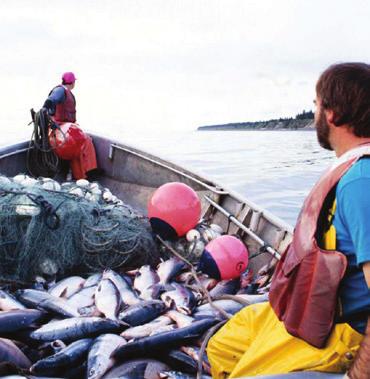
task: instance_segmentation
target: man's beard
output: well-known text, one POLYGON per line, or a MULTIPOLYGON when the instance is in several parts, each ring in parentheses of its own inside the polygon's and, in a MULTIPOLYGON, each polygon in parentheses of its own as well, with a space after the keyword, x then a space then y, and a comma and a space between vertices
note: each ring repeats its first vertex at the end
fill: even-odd
POLYGON ((321 146, 325 149, 329 150, 333 150, 332 146, 330 145, 329 138, 329 128, 328 124, 326 120, 325 113, 321 111, 318 118, 315 123, 317 136, 318 141, 320 145, 321 146))

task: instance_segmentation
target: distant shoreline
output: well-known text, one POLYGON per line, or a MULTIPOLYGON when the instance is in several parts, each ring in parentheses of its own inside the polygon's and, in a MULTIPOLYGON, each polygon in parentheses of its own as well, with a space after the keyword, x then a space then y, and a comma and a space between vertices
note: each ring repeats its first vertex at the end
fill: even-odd
POLYGON ((237 132, 244 131, 248 132, 267 131, 265 132, 274 131, 301 131, 310 132, 315 131, 315 128, 302 128, 296 129, 282 128, 268 129, 260 128, 262 129, 254 128, 255 129, 251 128, 250 129, 244 128, 238 128, 240 129, 234 128, 217 128, 203 129, 197 128, 196 131, 205 132, 227 131, 233 132, 237 132))
POLYGON ((196 129, 199 131, 214 131, 218 130, 229 131, 261 131, 282 130, 280 131, 289 130, 315 130, 314 121, 312 112, 310 113, 310 117, 307 117, 308 113, 304 111, 302 114, 298 115, 294 118, 286 118, 274 119, 265 121, 245 122, 239 122, 223 124, 201 126, 196 129))

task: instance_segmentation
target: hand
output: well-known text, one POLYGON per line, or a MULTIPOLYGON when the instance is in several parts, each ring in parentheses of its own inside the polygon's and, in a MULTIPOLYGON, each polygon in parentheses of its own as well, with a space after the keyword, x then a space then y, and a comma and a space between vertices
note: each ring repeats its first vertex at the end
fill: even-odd
POLYGON ((52 109, 53 105, 53 102, 51 100, 47 99, 44 103, 43 107, 49 110, 52 109))

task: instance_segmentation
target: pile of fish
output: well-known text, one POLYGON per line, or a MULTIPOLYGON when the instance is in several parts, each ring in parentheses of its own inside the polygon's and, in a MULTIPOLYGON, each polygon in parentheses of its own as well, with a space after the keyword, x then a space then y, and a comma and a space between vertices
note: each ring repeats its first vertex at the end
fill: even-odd
MULTIPOLYGON (((96 182, 90 182, 85 179, 80 179, 76 181, 68 181, 61 184, 50 178, 41 177, 37 179, 31 177, 25 174, 19 174, 11 178, 0 175, 0 186, 6 186, 11 184, 12 182, 18 184, 24 188, 32 189, 33 187, 37 188, 41 188, 48 191, 65 192, 75 196, 78 198, 84 198, 89 201, 104 204, 110 204, 118 206, 124 206, 124 203, 114 195, 111 192, 108 188, 103 188, 96 182)), ((21 215, 32 216, 37 215, 40 211, 39 207, 28 197, 24 195, 17 200, 19 204, 16 209, 17 213, 21 215)))
MULTIPOLYGON (((200 347, 209 329, 221 321, 224 316, 216 309, 221 309, 231 316, 248 304, 267 300, 267 291, 262 289, 266 282, 263 270, 255 276, 248 270, 238 279, 218 282, 199 272, 197 280, 184 262, 176 256, 160 263, 156 269, 146 265, 136 270, 124 273, 107 270, 87 277, 73 276, 54 282, 39 278, 32 287, 13 290, 8 286, 0 291, 0 375, 17 374, 13 377, 35 377, 84 378, 94 379, 101 378, 194 378, 197 371, 200 347), (211 304, 206 300, 205 288, 213 300, 211 304), (261 293, 257 295, 258 286, 261 293)), ((210 367, 205 354, 201 362, 204 379, 210 376, 210 367)))

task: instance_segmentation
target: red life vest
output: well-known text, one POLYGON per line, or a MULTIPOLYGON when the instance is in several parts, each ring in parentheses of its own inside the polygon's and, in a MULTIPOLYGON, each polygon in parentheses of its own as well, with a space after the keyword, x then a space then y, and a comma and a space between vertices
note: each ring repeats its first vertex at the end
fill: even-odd
POLYGON ((56 105, 56 109, 55 113, 53 117, 56 122, 61 123, 68 122, 72 122, 72 123, 76 122, 76 103, 75 98, 72 92, 67 88, 61 85, 58 86, 54 88, 61 87, 64 89, 65 96, 65 100, 63 102, 56 105))
POLYGON ((337 251, 320 249, 316 239, 316 232, 321 210, 330 192, 336 185, 340 179, 362 155, 368 154, 369 146, 364 146, 367 151, 363 149, 356 154, 350 155, 348 159, 325 172, 313 188, 304 203, 296 225, 292 241, 278 263, 273 277, 269 295, 269 301, 277 316, 284 324, 289 333, 304 340, 314 346, 320 348, 324 347, 332 329, 338 302, 338 290, 340 282, 345 273, 347 262, 345 255, 337 251))

